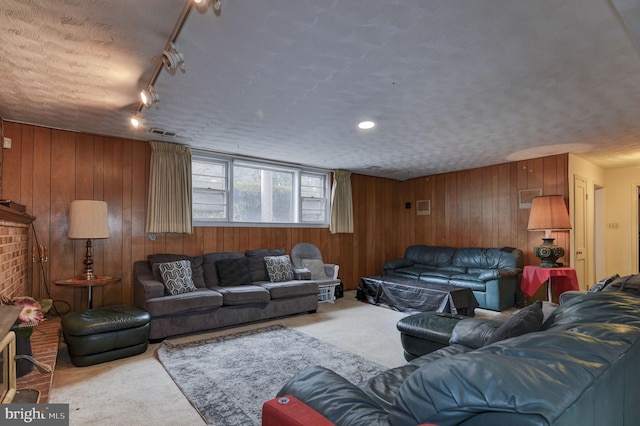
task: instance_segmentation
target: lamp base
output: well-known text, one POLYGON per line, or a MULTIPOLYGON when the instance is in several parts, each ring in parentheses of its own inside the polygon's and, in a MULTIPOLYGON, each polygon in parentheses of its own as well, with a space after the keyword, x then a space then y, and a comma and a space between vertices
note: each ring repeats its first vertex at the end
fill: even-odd
POLYGON ((556 262, 558 258, 564 256, 565 252, 563 248, 557 245, 553 244, 555 238, 543 238, 543 244, 539 246, 534 247, 534 255, 541 260, 540 267, 547 268, 553 268, 562 266, 556 262))
POLYGON ((84 263, 85 267, 85 270, 79 278, 86 280, 92 280, 96 278, 96 276, 93 271, 92 243, 91 239, 87 239, 86 244, 86 250, 84 263))

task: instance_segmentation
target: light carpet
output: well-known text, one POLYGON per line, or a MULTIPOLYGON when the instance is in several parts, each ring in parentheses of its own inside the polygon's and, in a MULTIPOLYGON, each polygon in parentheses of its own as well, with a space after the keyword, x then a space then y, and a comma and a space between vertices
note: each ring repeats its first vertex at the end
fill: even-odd
POLYGON ((313 366, 321 366, 331 369, 355 384, 388 368, 293 329, 277 324, 271 326, 180 344, 164 341, 157 351, 158 358, 173 380, 187 398, 209 424, 222 425, 260 425, 262 404, 275 396, 285 383, 303 369, 313 366))

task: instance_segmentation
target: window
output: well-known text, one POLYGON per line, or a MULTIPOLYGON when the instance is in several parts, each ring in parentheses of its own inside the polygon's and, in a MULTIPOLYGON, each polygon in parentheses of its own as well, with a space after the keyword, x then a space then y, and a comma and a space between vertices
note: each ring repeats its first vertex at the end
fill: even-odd
POLYGON ((194 151, 192 160, 193 186, 193 225, 221 225, 225 223, 240 224, 278 224, 282 225, 327 226, 329 202, 328 197, 329 173, 283 165, 250 161, 213 155, 194 151))

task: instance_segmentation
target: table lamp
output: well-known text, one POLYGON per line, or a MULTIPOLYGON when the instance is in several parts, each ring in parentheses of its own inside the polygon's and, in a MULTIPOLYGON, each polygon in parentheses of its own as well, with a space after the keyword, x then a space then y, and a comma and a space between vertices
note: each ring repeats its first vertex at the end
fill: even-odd
POLYGON ((92 239, 100 239, 109 238, 108 217, 107 203, 103 201, 85 200, 75 200, 70 203, 69 210, 69 222, 68 239, 86 239, 86 251, 84 263, 85 267, 84 273, 79 277, 82 279, 91 280, 97 278, 93 271, 92 239))
POLYGON ((558 258, 564 256, 565 252, 563 248, 553 243, 555 239, 551 235, 551 231, 562 231, 572 229, 568 213, 563 197, 560 195, 547 195, 532 198, 531 210, 528 225, 528 231, 545 231, 545 236, 542 238, 543 244, 534 248, 534 255, 542 260, 539 267, 550 268, 561 266, 556 263, 558 258))

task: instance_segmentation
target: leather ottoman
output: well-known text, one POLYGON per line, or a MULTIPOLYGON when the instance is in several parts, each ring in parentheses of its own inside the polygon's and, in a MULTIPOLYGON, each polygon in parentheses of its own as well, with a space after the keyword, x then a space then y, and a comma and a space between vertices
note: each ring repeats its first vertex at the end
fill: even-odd
POLYGON ((150 314, 144 310, 130 305, 116 305, 118 306, 103 307, 70 314, 63 318, 61 324, 71 361, 76 366, 87 366, 135 355, 145 352, 147 348, 150 328, 150 314))
POLYGON ((410 361, 421 356, 439 349, 448 346, 452 331, 455 326, 462 317, 441 316, 436 312, 429 311, 408 316, 398 321, 397 328, 401 334, 401 341, 404 351, 404 356, 407 361, 410 361))

